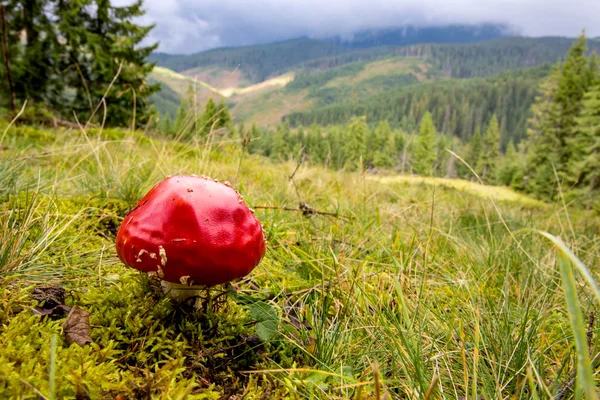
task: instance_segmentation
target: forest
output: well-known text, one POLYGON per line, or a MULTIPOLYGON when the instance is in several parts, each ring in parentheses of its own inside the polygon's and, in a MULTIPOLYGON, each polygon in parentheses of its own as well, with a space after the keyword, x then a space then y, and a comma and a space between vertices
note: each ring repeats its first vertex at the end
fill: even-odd
MULTIPOLYGON (((246 150, 282 161, 303 158, 314 164, 336 169, 355 170, 389 170, 401 173, 484 181, 488 184, 509 186, 543 200, 554 201, 560 194, 583 207, 599 210, 598 194, 599 186, 595 172, 598 160, 598 131, 600 124, 597 94, 600 76, 596 56, 589 56, 588 41, 582 36, 569 49, 564 61, 553 66, 547 65, 512 72, 508 71, 492 77, 461 80, 443 80, 417 85, 409 81, 400 89, 349 102, 286 116, 283 123, 273 128, 259 127, 253 124, 229 125, 228 136, 240 137, 247 145, 246 150)), ((222 128, 221 115, 227 121, 232 120, 223 103, 217 108, 211 100, 204 112, 191 115, 188 108, 191 101, 190 96, 179 110, 177 120, 173 122, 168 118, 163 123, 163 132, 188 138, 200 130, 189 129, 189 118, 196 119, 206 135, 212 121, 222 128)), ((312 89, 312 95, 319 98, 324 83, 360 68, 360 64, 350 64, 344 68, 299 77, 283 90, 312 89)))

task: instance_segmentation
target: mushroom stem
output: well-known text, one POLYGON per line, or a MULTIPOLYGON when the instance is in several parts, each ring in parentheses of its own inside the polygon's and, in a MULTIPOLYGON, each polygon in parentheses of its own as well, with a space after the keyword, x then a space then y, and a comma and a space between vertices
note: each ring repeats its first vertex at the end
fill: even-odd
POLYGON ((180 284, 169 282, 162 280, 161 283, 164 292, 173 300, 177 302, 182 302, 186 300, 191 297, 198 297, 202 295, 205 287, 199 286, 192 286, 180 284))

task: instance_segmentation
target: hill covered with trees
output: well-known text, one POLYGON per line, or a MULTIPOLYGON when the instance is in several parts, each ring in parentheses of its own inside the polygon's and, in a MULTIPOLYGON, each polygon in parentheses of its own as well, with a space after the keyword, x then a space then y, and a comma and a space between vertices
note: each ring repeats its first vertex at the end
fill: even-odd
MULTIPOLYGON (((305 39, 261 46, 215 50, 190 56, 180 56, 172 59, 188 62, 180 68, 192 68, 181 73, 195 78, 203 70, 214 74, 222 67, 222 76, 251 73, 255 80, 254 67, 265 77, 291 70, 295 78, 284 88, 276 86, 271 89, 231 96, 227 100, 234 118, 239 121, 257 121, 262 125, 276 123, 286 117, 292 124, 335 123, 347 120, 348 115, 362 115, 365 103, 384 101, 389 96, 393 104, 400 91, 411 98, 429 96, 441 98, 453 109, 460 108, 460 104, 448 96, 448 91, 457 91, 459 97, 480 95, 468 93, 480 85, 487 86, 485 93, 490 93, 489 87, 506 84, 516 90, 524 90, 523 85, 535 86, 537 78, 547 71, 543 66, 557 62, 567 53, 573 39, 556 37, 540 38, 507 37, 483 42, 460 44, 420 44, 408 46, 384 46, 361 48, 337 48, 334 55, 312 58, 315 53, 321 55, 331 50, 331 43, 305 39), (516 72, 512 75, 500 75, 511 70, 517 71, 542 65, 540 75, 533 72, 516 72), (492 78, 494 84, 464 80, 473 78, 492 78), (459 80, 452 84, 441 83, 436 85, 430 83, 449 79, 459 80), (294 55, 271 62, 270 58, 289 53, 294 55), (307 40, 315 52, 302 52, 307 40), (206 66, 198 68, 193 60, 199 57, 206 66), (348 111, 349 107, 359 107, 358 114, 348 111), (329 105, 337 107, 324 112, 323 107, 329 105), (322 117, 331 110, 333 115, 322 117), (241 54, 254 54, 246 58, 241 54), (380 95, 379 100, 372 98, 380 95)), ((524 97, 510 119, 522 121, 514 124, 508 122, 511 131, 517 124, 521 133, 525 117, 522 110, 527 109, 534 94, 534 87, 524 97)), ((590 41, 588 53, 600 52, 600 43, 590 41)), ((389 122, 395 124, 401 117, 397 112, 389 122)), ((472 135, 474 127, 459 135, 466 137, 472 135)), ((495 88, 497 92, 509 93, 509 88, 495 88)), ((410 111, 418 119, 424 112, 410 111)), ((484 120, 488 123, 491 112, 487 111, 484 120)), ((440 119, 440 112, 434 112, 434 118, 440 119)), ((378 121, 378 117, 369 119, 370 123, 378 121)), ((389 110, 390 105, 385 103, 384 108, 389 110)))

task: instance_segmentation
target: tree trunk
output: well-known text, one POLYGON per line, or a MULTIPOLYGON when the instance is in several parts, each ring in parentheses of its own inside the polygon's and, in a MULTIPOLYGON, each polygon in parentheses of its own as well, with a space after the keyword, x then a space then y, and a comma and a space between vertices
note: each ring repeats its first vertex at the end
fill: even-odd
POLYGON ((0 5, 0 21, 1 35, 2 49, 5 66, 9 88, 10 94, 10 106, 12 115, 14 116, 16 112, 15 101, 15 92, 11 74, 10 65, 8 43, 7 37, 8 35, 5 14, 5 9, 4 5, 0 5))

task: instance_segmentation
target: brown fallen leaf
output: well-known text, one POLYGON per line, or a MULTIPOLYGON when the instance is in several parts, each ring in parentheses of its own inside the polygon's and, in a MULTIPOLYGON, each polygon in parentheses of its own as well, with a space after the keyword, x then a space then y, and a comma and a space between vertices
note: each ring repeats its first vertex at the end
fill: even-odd
POLYGON ((59 319, 71 311, 70 307, 63 305, 59 305, 53 308, 47 309, 39 307, 35 307, 33 310, 33 314, 39 315, 43 318, 48 317, 51 319, 59 319))
POLYGON ((91 329, 89 321, 89 313, 75 306, 71 310, 62 326, 66 336, 67 343, 69 344, 76 343, 82 347, 92 342, 91 337, 91 329))
POLYGON ((51 309, 60 305, 64 305, 66 296, 65 289, 59 286, 48 286, 44 287, 37 287, 33 289, 31 293, 31 297, 38 302, 38 307, 44 309, 51 309))

